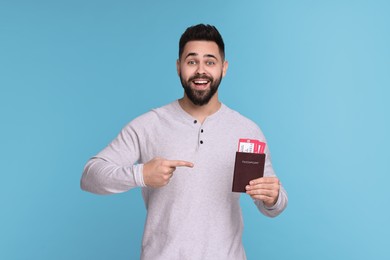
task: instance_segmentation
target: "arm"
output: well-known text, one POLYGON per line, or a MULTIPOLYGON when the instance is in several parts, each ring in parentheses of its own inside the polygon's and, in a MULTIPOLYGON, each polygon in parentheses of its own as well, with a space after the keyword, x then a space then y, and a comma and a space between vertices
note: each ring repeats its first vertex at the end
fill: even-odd
MULTIPOLYGON (((266 158, 264 170, 264 174, 263 178, 252 180, 246 188, 247 192, 246 193, 251 196, 260 212, 269 217, 275 217, 282 213, 287 206, 288 200, 287 193, 281 184, 274 171, 272 166, 271 159, 271 154, 267 145, 265 150, 266 158)), ((260 140, 266 140, 260 129, 260 140)))
POLYGON ((124 192, 135 187, 144 187, 146 186, 156 188, 167 185, 177 167, 193 167, 193 163, 179 160, 168 160, 161 158, 154 158, 144 164, 134 164, 141 159, 141 147, 145 145, 141 140, 147 139, 142 136, 141 131, 134 130, 131 123, 125 127, 113 142, 97 155, 89 160, 86 165, 81 180, 81 187, 83 190, 98 194, 107 194, 124 192))
POLYGON ((100 157, 93 157, 86 163, 81 180, 81 189, 96 194, 108 194, 124 192, 138 186, 143 187, 145 186, 142 174, 143 168, 142 164, 127 166, 120 166, 115 163, 107 161, 100 157))
POLYGON ((143 164, 136 164, 140 158, 140 147, 138 137, 130 122, 109 145, 98 154, 90 159, 87 163, 84 169, 81 180, 81 189, 98 194, 107 194, 124 192, 132 188, 140 186, 141 187, 145 186, 143 178, 143 164))

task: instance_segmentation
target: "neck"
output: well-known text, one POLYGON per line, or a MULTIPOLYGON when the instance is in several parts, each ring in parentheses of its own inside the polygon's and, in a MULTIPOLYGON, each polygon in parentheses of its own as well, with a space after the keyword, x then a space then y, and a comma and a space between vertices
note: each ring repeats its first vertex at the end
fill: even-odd
POLYGON ((190 99, 184 93, 184 97, 181 99, 179 99, 179 103, 182 108, 182 109, 195 118, 200 122, 203 123, 206 118, 211 115, 215 113, 219 110, 221 106, 221 102, 218 99, 218 93, 215 93, 215 94, 210 100, 208 104, 202 106, 194 105, 190 99))

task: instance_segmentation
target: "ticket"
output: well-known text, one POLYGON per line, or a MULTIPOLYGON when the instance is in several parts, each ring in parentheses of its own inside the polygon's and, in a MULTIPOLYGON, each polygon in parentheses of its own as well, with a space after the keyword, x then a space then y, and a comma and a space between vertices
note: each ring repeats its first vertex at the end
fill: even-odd
POLYGON ((239 139, 238 151, 240 152, 253 153, 255 152, 255 148, 257 145, 257 140, 249 139, 239 139))
POLYGON ((265 150, 266 144, 265 142, 258 141, 258 153, 264 153, 265 150))
POLYGON ((264 153, 266 143, 259 141, 260 140, 250 139, 241 138, 239 139, 238 150, 239 152, 254 153, 264 153))

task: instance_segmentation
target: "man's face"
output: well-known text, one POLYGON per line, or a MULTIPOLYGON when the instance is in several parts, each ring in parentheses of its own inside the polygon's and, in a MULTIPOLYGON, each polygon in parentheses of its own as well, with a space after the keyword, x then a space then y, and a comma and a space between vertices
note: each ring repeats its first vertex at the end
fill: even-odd
POLYGON ((223 59, 219 51, 218 45, 214 42, 210 41, 190 41, 185 46, 182 54, 180 60, 177 61, 177 70, 183 87, 187 97, 191 100, 193 104, 200 106, 207 104, 217 91, 222 78, 225 76, 228 64, 223 59))

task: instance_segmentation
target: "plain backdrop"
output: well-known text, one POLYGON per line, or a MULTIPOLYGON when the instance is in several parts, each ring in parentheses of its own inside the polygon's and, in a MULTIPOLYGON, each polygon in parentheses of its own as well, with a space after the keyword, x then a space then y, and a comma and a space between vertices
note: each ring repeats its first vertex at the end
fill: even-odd
POLYGON ((139 259, 145 213, 145 208, 139 189, 115 195, 100 196, 80 191, 79 182, 85 162, 106 146, 130 120, 143 113, 182 97, 182 88, 176 73, 175 63, 178 55, 178 40, 187 27, 199 23, 208 23, 217 26, 224 38, 229 69, 220 87, 220 98, 227 105, 259 124, 266 136, 273 156, 274 167, 289 195, 289 205, 285 212, 273 220, 260 214, 246 195, 241 200, 245 227, 243 239, 248 259, 390 259, 389 234, 389 191, 390 69, 390 2, 377 0, 221 1, 149 1, 76 0, 50 1, 0 0, 0 259, 139 259))

